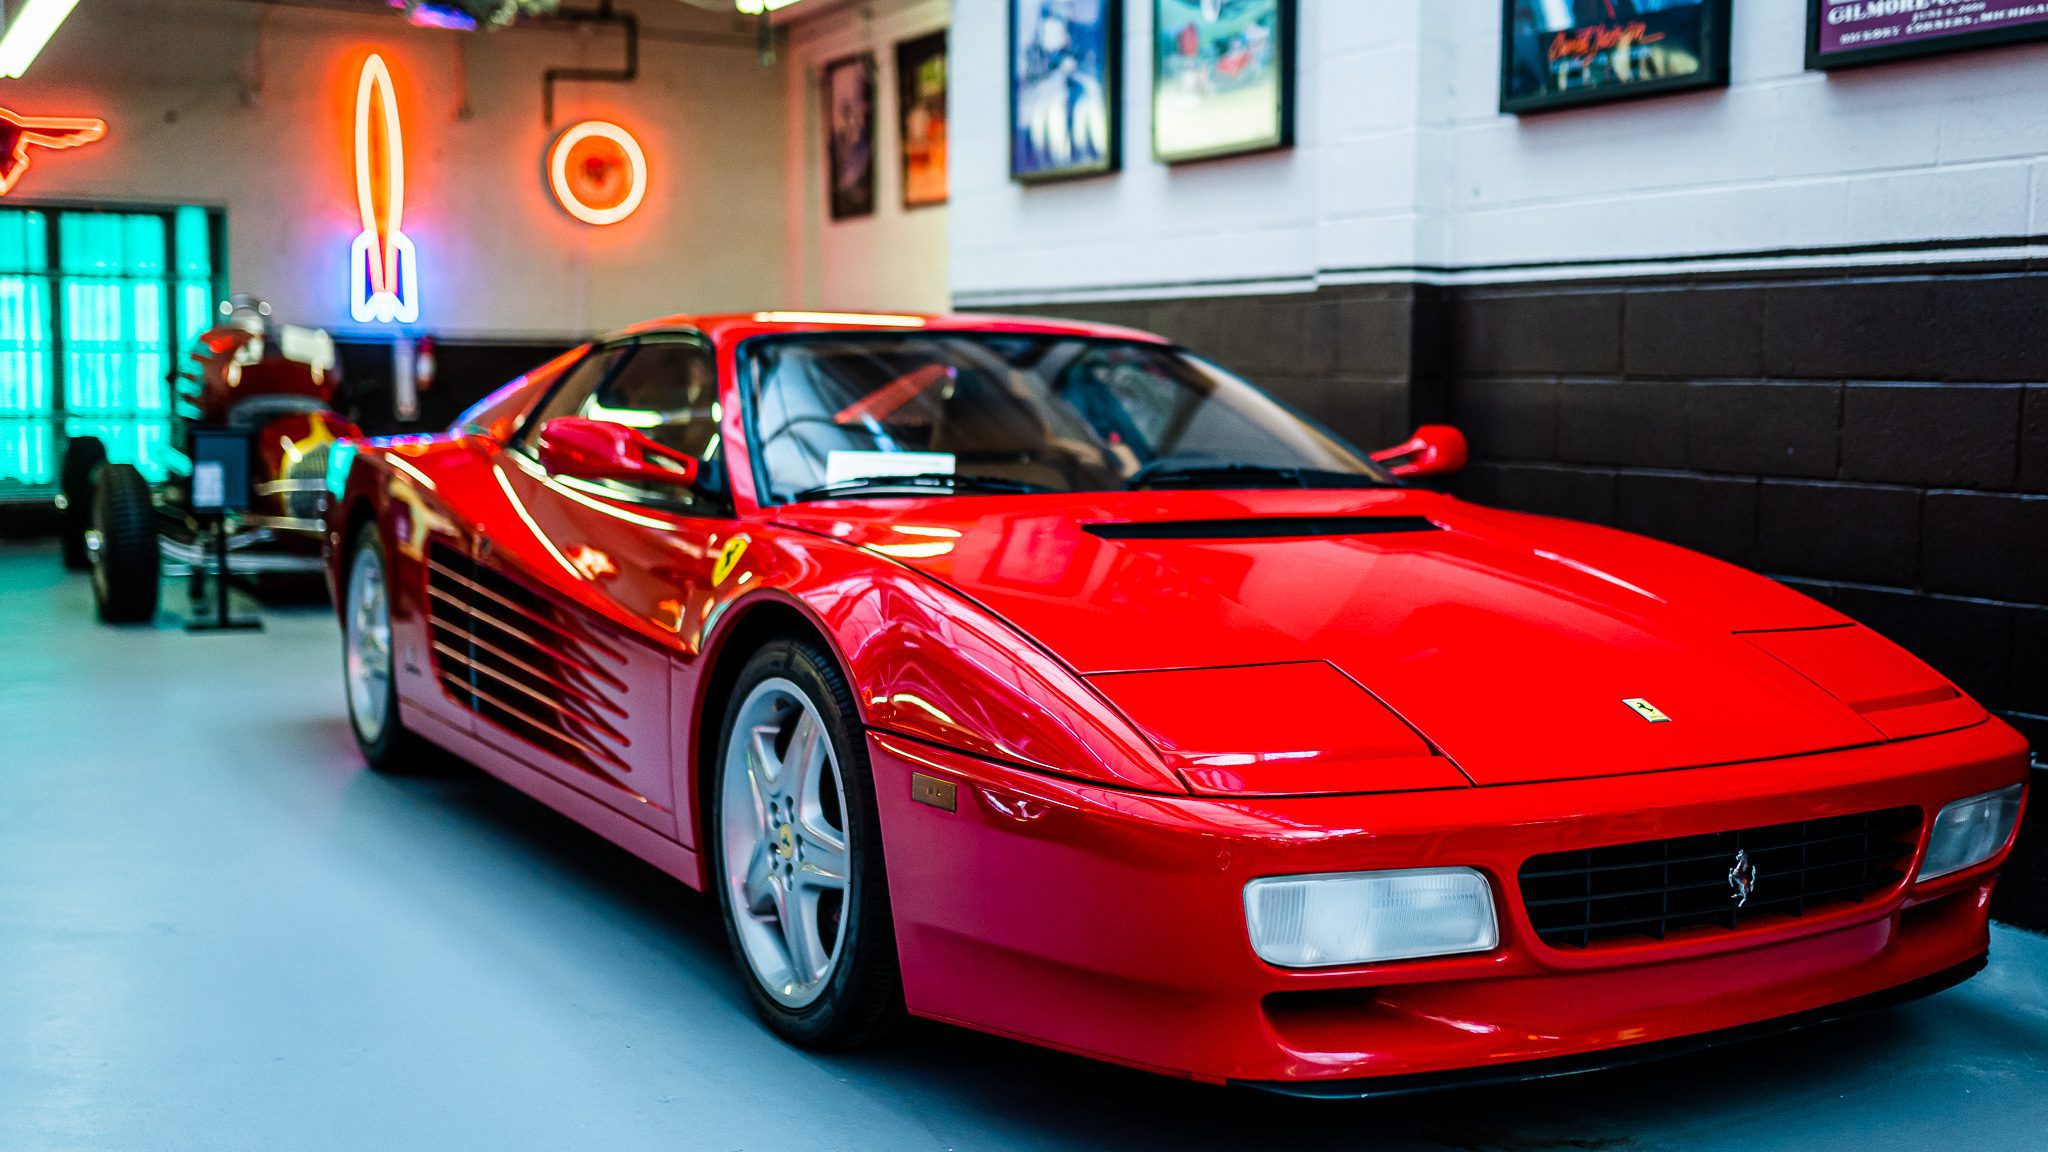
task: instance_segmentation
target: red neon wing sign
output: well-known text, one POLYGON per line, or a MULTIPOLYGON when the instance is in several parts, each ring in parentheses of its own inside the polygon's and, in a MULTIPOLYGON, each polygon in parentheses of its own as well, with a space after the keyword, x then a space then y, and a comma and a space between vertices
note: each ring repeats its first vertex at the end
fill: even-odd
POLYGON ((95 118, 19 116, 5 109, 0 109, 0 196, 9 193, 31 164, 30 146, 61 150, 79 147, 102 139, 107 131, 106 122, 95 118))
POLYGON ((358 83, 355 111, 355 168, 357 197, 364 229, 351 246, 351 310, 358 322, 414 323, 419 317, 415 248, 401 230, 404 193, 404 165, 402 131, 391 75, 380 55, 372 54, 364 64, 358 83))

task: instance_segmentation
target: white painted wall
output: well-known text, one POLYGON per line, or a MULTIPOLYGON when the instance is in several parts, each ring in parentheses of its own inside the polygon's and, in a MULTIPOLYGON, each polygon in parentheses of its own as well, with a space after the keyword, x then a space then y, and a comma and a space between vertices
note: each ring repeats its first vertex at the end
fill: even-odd
POLYGON ((1169 168, 1150 159, 1151 3, 1127 0, 1123 174, 1030 189, 1007 180, 1006 3, 963 0, 955 17, 953 291, 964 304, 1277 291, 1440 268, 1683 256, 1927 240, 2036 235, 2048 232, 2048 44, 1969 52, 1828 75, 1803 71, 1805 4, 1792 0, 1735 0, 1731 88, 1518 118, 1497 113, 1501 4, 1493 0, 1301 0, 1298 147, 1290 152, 1169 168))
POLYGON ((420 251, 423 329, 452 338, 573 339, 667 312, 766 307, 782 303, 784 257, 782 71, 759 66, 751 37, 729 16, 703 13, 666 0, 643 0, 642 78, 632 86, 568 83, 558 86, 558 124, 594 115, 614 119, 635 131, 650 156, 650 190, 643 208, 626 222, 600 230, 562 214, 543 184, 541 156, 550 137, 540 113, 542 70, 552 65, 612 66, 621 57, 617 31, 460 34, 413 29, 395 17, 211 0, 92 0, 82 3, 23 81, 9 81, 0 102, 19 112, 100 114, 112 124, 105 142, 37 160, 9 200, 206 204, 227 209, 232 289, 265 295, 284 318, 350 333, 345 259, 359 225, 352 170, 353 61, 372 48, 384 53, 394 72, 405 117, 408 178, 404 227, 420 251))
MULTIPOLYGON (((795 7, 786 49, 785 166, 796 182, 787 204, 785 289, 791 307, 942 311, 950 306, 948 255, 950 205, 903 207, 895 45, 949 26, 951 0, 874 0, 825 10, 812 17, 795 7), (872 50, 876 61, 876 211, 872 216, 834 222, 829 217, 827 194, 828 168, 822 84, 823 67, 836 60, 872 50)), ((962 131, 956 120, 949 141, 957 195, 962 131)), ((969 8, 1001 0, 961 0, 969 8)), ((962 82, 956 69, 950 83, 962 82)))

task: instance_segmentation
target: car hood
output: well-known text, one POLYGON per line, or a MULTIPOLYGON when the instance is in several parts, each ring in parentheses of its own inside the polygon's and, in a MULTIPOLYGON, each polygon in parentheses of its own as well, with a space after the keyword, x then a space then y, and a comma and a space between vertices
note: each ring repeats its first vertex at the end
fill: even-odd
MULTIPOLYGON (((1744 634, 1853 628, 1844 616, 1777 583, 1684 550, 1599 527, 1484 509, 1426 491, 1120 493, 822 503, 782 509, 782 519, 910 565, 991 610, 1086 677, 1114 703, 1134 672, 1326 663, 1357 685, 1361 727, 1376 699, 1477 786, 1656 771, 1802 754, 1878 742, 1887 737, 1864 713, 1744 634)), ((1221 710, 1252 707, 1271 711, 1271 746, 1243 752, 1284 755, 1290 729, 1328 733, 1330 718, 1294 716, 1285 699, 1235 697, 1229 677, 1202 677, 1185 702, 1186 727, 1221 710)), ((1177 723, 1149 688, 1142 728, 1170 749, 1177 723)), ((1303 707, 1349 708, 1321 688, 1303 707)), ((1915 678, 1947 684, 1898 652, 1915 678)))

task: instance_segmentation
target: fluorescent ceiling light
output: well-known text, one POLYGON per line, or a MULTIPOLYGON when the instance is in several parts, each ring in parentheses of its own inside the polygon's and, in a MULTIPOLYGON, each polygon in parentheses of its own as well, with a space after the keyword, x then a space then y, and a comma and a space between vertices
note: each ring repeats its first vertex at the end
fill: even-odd
POLYGON ((755 15, 776 11, 794 4, 798 0, 736 0, 736 6, 738 11, 744 14, 755 15))
POLYGON ((15 79, 22 76, 79 0, 28 0, 21 10, 0 35, 0 77, 15 79))

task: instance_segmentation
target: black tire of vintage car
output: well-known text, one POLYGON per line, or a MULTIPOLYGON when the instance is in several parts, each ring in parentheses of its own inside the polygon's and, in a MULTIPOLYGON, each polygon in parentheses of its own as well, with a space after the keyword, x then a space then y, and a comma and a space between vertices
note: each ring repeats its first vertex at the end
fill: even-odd
POLYGON ((106 463, 107 454, 104 442, 93 436, 81 436, 68 439, 60 468, 60 490, 64 505, 61 512, 61 544, 64 567, 70 570, 83 571, 92 565, 86 546, 86 533, 92 527, 94 483, 97 471, 106 463))
POLYGON ((103 466, 93 495, 92 524, 100 545, 92 555, 93 587, 100 620, 109 623, 141 623, 153 620, 158 608, 161 572, 157 519, 148 483, 134 466, 123 463, 103 466))

